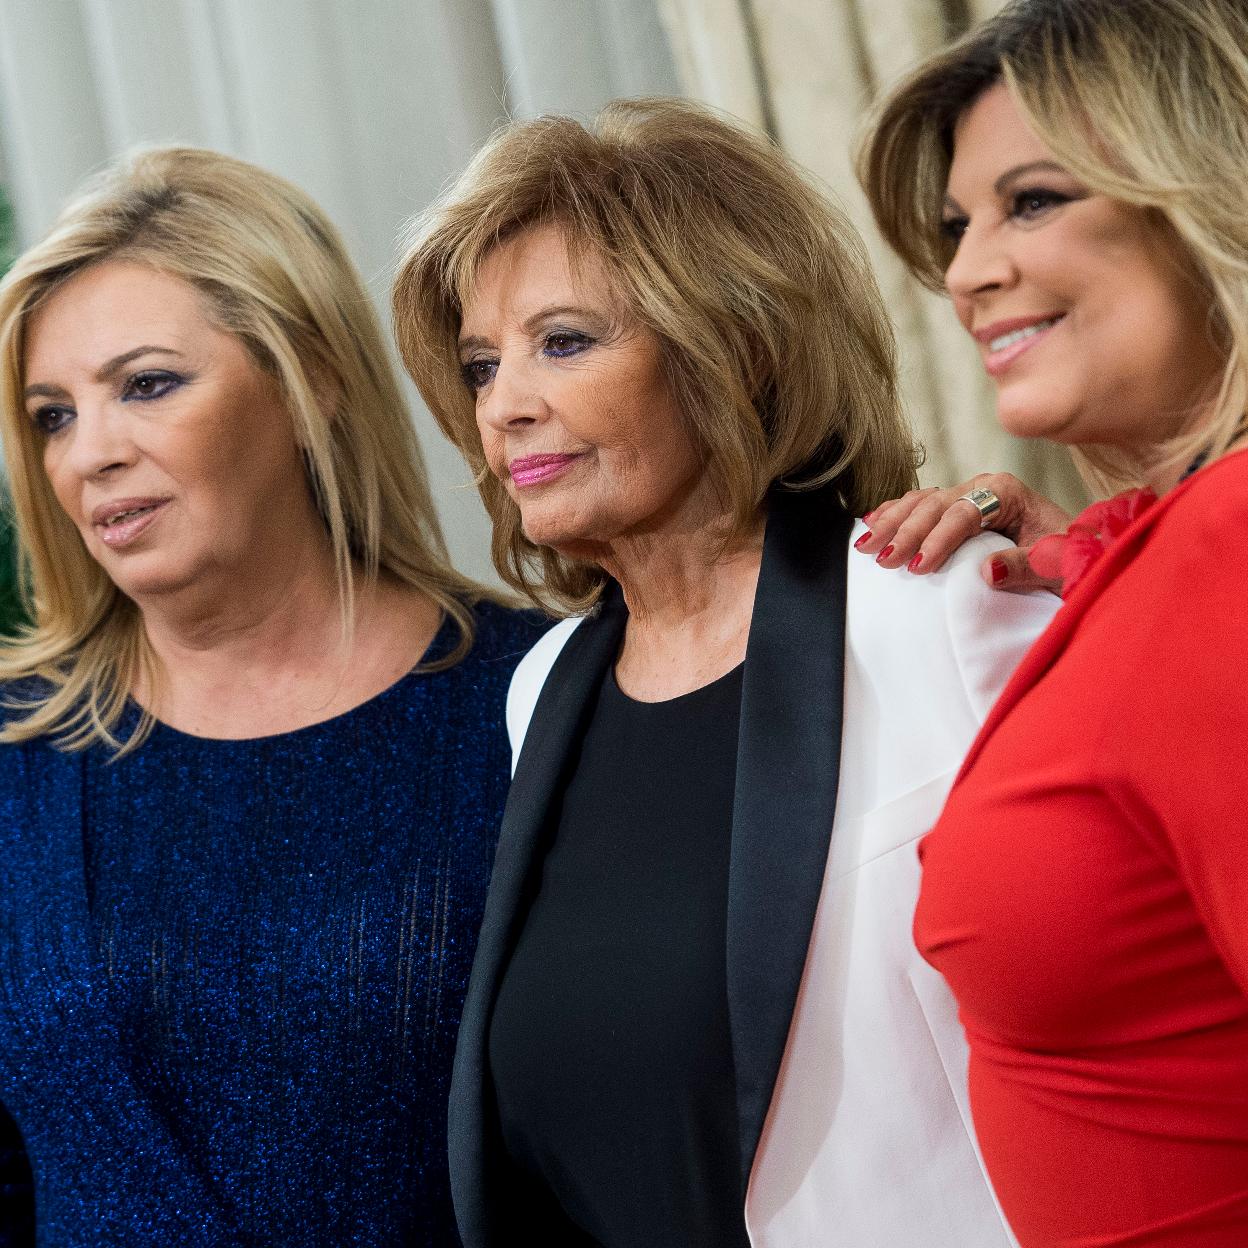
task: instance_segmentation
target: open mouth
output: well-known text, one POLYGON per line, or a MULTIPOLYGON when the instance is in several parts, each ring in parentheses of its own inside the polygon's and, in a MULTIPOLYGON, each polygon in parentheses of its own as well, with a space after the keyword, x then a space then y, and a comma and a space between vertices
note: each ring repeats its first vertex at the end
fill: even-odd
POLYGON ((118 549, 129 544, 153 524, 168 502, 168 499, 159 499, 144 503, 138 503, 125 509, 100 516, 94 523, 102 541, 112 549, 118 549))
POLYGON ((105 529, 114 527, 133 517, 150 513, 164 504, 161 503, 153 503, 116 514, 102 523, 105 529))
POLYGON ((986 349, 984 361, 988 373, 995 377, 1005 372, 1019 357, 1039 343, 1065 319, 1063 313, 1030 324, 1013 328, 983 341, 986 349))
POLYGON ((1002 335, 991 340, 988 345, 991 352, 996 353, 1044 332, 1056 325, 1062 318, 1057 316, 1024 328, 1018 329, 1002 335))

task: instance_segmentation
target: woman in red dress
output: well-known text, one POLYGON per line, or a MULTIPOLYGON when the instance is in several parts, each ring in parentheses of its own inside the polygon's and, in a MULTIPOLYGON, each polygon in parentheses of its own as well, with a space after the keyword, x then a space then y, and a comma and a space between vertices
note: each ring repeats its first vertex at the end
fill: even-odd
MULTIPOLYGON (((1242 0, 1022 0, 917 70, 884 101, 862 153, 862 175, 883 232, 920 278, 947 289, 997 388, 999 420, 1011 432, 1075 446, 1095 481, 1138 488, 1084 514, 1066 540, 1035 552, 1043 570, 1063 577, 1065 606, 1017 671, 972 749, 939 824, 923 843, 924 882, 914 929, 922 952, 951 982, 971 1045, 971 1102, 985 1161, 1023 1248, 1242 1248, 1248 1241, 1248 737, 1248 457, 1243 430, 1248 393, 1248 9, 1242 0)), ((891 543, 886 562, 934 568, 972 509, 959 503, 923 542, 951 498, 941 491, 905 499, 881 517, 867 550, 891 543)))

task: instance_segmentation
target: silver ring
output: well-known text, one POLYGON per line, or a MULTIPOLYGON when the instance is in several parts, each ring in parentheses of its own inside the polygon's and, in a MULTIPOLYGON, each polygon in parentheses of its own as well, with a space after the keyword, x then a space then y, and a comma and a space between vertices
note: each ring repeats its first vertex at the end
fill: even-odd
POLYGON ((1001 509, 1001 501, 995 493, 988 489, 976 488, 958 497, 955 501, 966 501, 976 508, 980 517, 980 529, 987 527, 990 519, 995 513, 1001 509))

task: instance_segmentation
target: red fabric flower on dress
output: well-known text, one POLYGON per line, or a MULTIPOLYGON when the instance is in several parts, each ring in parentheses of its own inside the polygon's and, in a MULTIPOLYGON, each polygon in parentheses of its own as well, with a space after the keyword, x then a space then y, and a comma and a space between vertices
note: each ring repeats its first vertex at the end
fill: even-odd
POLYGON ((1062 597, 1066 596, 1118 537, 1156 502, 1156 496, 1150 489, 1132 489, 1091 506, 1072 521, 1066 533, 1050 535, 1036 543, 1027 557, 1032 570, 1043 578, 1062 581, 1062 597))

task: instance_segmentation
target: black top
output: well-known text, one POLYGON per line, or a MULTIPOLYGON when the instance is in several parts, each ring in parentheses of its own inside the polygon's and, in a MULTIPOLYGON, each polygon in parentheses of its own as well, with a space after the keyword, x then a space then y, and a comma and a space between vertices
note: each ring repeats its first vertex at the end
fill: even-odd
POLYGON ((726 982, 727 892, 742 676, 741 667, 700 690, 662 703, 639 703, 621 693, 609 668, 568 781, 526 919, 500 987, 490 1026, 488 1051, 503 1139, 519 1183, 553 1226, 533 1227, 548 1244, 598 1244, 606 1248, 730 1248, 747 1245, 726 982))

